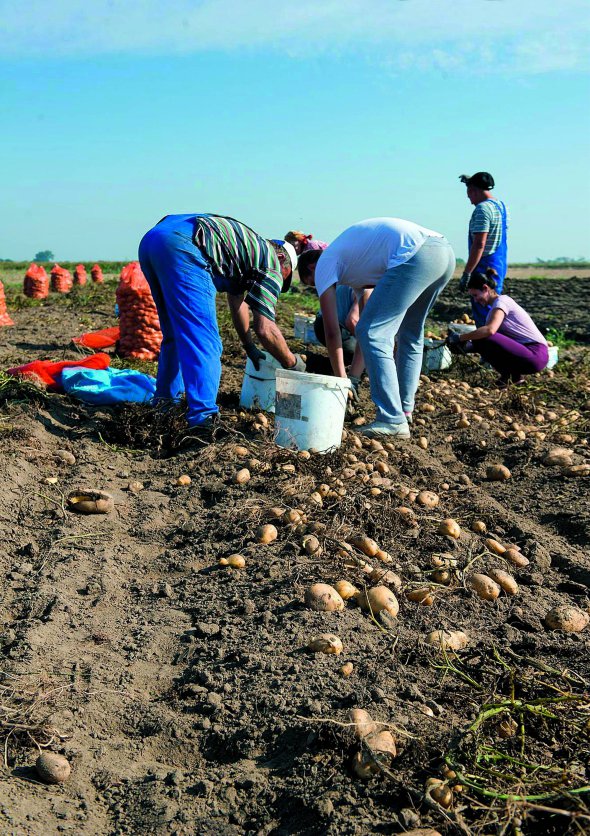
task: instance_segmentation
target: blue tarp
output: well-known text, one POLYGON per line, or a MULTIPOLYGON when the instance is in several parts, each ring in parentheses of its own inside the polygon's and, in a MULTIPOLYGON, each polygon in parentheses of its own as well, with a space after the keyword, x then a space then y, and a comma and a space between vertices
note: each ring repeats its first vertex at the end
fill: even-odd
POLYGON ((66 393, 84 402, 99 405, 111 405, 131 402, 144 403, 151 401, 155 393, 156 382, 154 377, 132 370, 122 370, 110 368, 100 370, 80 368, 65 368, 61 374, 61 382, 66 393))

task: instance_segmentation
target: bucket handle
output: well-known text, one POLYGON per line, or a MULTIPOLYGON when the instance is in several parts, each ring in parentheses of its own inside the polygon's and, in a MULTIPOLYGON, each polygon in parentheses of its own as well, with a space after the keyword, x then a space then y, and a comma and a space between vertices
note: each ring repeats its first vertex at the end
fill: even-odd
POLYGON ((258 377, 258 376, 246 373, 249 378, 253 380, 256 380, 262 382, 268 382, 273 381, 273 383, 276 379, 274 376, 270 378, 266 378, 258 377))

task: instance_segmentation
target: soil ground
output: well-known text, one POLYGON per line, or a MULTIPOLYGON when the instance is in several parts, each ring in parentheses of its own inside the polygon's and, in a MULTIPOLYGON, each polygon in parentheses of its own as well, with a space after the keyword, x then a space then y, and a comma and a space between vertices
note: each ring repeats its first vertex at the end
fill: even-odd
MULTIPOLYGON (((587 440, 590 390, 590 351, 578 346, 565 350, 555 371, 534 377, 524 389, 499 391, 492 375, 469 358, 421 382, 412 441, 396 446, 363 445, 354 429, 373 415, 366 385, 340 451, 306 458, 274 446, 271 426, 238 408, 244 358, 220 308, 225 353, 221 392, 223 424, 212 444, 185 441, 181 410, 163 414, 145 408, 97 409, 0 376, 0 570, 2 574, 0 718, 4 765, 0 770, 0 832, 8 834, 307 834, 393 834, 431 827, 442 834, 581 834, 589 831, 590 627, 576 634, 550 630, 543 621, 551 607, 568 604, 590 613, 590 541, 589 480, 543 464, 545 453, 557 446, 570 449, 573 465, 590 462, 587 440), (346 579, 362 590, 389 569, 400 615, 366 613, 349 601, 340 612, 315 612, 304 603, 309 584, 346 579), (396 738, 397 756, 376 766, 369 745, 355 738, 348 715, 351 708, 364 708, 396 738), (506 568, 518 580, 518 595, 482 601, 470 588, 471 575, 506 568), (66 496, 78 487, 110 491, 115 511, 103 516, 80 516, 67 509, 66 496), (70 781, 55 787, 41 783, 33 767, 40 748, 64 754, 73 766, 70 781), (469 637, 465 650, 442 652, 425 643, 429 631, 462 629, 469 637), (320 633, 336 633, 344 644, 341 655, 313 654, 306 645, 320 633), (487 538, 519 546, 529 565, 517 568, 490 550, 487 538), (343 545, 364 532, 390 556, 390 564, 343 545), (453 802, 445 809, 424 790, 430 778, 447 779, 453 802), (490 482, 485 468, 501 462, 512 471, 508 481, 490 482), (268 545, 257 543, 258 525, 274 522, 279 536, 268 545), (458 540, 437 533, 444 518, 455 518, 462 530, 458 540), (236 552, 245 557, 246 569, 228 569, 217 562, 236 552), (432 593, 432 606, 412 602, 406 595, 426 586, 432 593), (274 521, 275 506, 300 512, 300 522, 274 521), (375 774, 364 780, 352 768, 359 751, 375 774), (438 494, 439 504, 427 510, 415 495, 425 488, 438 494), (321 549, 308 555, 302 538, 315 534, 321 549), (249 483, 236 485, 234 475, 243 466, 252 472, 249 483), (486 535, 471 531, 475 520, 486 523, 486 535), (74 455, 72 464, 58 457, 63 449, 74 455), (340 672, 346 661, 354 666, 349 677, 340 672), (190 476, 190 485, 176 484, 181 473, 190 476), (363 561, 379 571, 370 580, 363 561)), ((7 290, 16 326, 0 330, 1 369, 39 358, 77 357, 68 340, 83 331, 113 325, 113 282, 39 304, 24 304, 16 288, 7 290)), ((551 326, 582 336, 590 315, 577 303, 589 280, 541 281, 516 282, 512 292, 532 310, 536 299, 550 299, 551 326)), ((292 311, 310 303, 301 295, 282 305, 281 324, 292 334, 292 311)), ((443 322, 465 306, 449 293, 434 312, 443 322)))

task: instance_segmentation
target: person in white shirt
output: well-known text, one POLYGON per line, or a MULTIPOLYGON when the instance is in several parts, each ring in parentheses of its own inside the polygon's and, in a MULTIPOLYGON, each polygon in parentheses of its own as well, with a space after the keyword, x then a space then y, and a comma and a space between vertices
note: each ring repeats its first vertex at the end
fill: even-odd
POLYGON ((322 311, 327 346, 334 374, 341 377, 350 377, 355 392, 364 366, 369 374, 372 398, 376 406, 376 421, 360 428, 362 434, 372 437, 384 435, 409 438, 408 420, 411 416, 422 363, 424 322, 431 307, 452 276, 455 268, 455 255, 444 235, 399 218, 372 218, 349 227, 312 261, 308 258, 299 268, 300 279, 306 284, 316 287, 322 311), (357 349, 347 373, 344 363, 340 328, 338 320, 336 287, 340 284, 352 287, 360 297, 361 316, 356 327, 357 349), (397 339, 397 351, 394 359, 394 345, 397 339))

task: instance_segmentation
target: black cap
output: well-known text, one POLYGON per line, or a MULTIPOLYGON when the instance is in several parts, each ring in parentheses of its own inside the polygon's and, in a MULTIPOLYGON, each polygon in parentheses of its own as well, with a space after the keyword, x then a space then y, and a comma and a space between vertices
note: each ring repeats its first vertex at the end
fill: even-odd
POLYGON ((491 174, 487 172, 478 172, 471 176, 461 175, 459 179, 467 186, 473 186, 487 191, 494 188, 495 182, 491 174))

